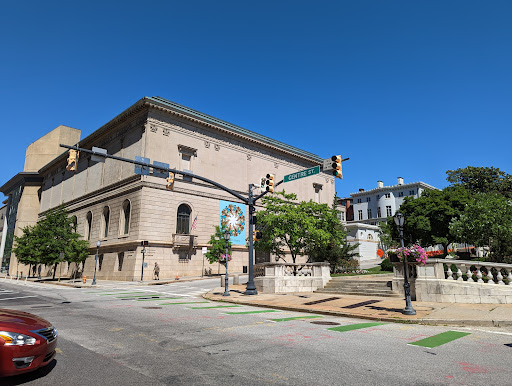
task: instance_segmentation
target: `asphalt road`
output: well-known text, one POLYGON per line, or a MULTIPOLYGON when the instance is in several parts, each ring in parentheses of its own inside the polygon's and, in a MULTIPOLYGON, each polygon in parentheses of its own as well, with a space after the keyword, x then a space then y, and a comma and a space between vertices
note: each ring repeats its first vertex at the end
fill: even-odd
POLYGON ((159 286, 141 286, 120 283, 97 289, 77 289, 50 285, 13 283, 0 279, 0 307, 22 310, 38 314, 51 321, 60 332, 57 359, 46 368, 32 374, 0 380, 0 384, 61 385, 171 385, 179 384, 208 385, 232 384, 241 385, 279 384, 286 385, 428 385, 433 384, 510 385, 512 377, 512 333, 505 330, 475 329, 397 324, 362 324, 370 321, 259 308, 206 301, 200 295, 210 288, 218 287, 218 280, 176 283, 159 286), (450 331, 465 333, 455 339, 450 331), (434 342, 423 340, 434 336, 434 342))

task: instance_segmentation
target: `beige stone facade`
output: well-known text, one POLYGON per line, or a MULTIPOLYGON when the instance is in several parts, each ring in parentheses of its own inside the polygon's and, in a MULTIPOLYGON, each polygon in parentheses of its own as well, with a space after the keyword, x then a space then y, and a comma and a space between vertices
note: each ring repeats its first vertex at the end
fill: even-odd
MULTIPOLYGON (((91 257, 86 261, 84 274, 91 278, 94 271, 96 241, 100 241, 98 270, 96 275, 98 279, 140 280, 142 265, 141 241, 148 240, 145 256, 144 280, 152 278, 154 262, 161 266, 160 278, 169 278, 200 275, 206 269, 216 273, 225 269, 217 264, 210 266, 201 253, 219 221, 219 201, 223 200, 241 203, 239 199, 218 188, 201 181, 177 174, 173 190, 165 189, 165 178, 135 174, 133 164, 111 159, 96 163, 86 154, 80 154, 77 172, 65 170, 67 153, 53 158, 37 171, 42 180, 35 192, 38 196, 37 211, 41 217, 48 210, 64 203, 71 215, 76 216, 77 231, 91 241, 91 257), (189 208, 189 223, 197 216, 197 228, 182 235, 177 228, 177 212, 181 204, 189 208)), ((107 149, 108 154, 130 159, 140 156, 168 164, 173 168, 211 179, 247 197, 249 184, 259 184, 260 178, 268 173, 273 173, 277 182, 285 175, 320 164, 322 158, 160 98, 144 98, 80 142, 79 146, 90 150, 93 146, 107 149)), ((325 173, 320 174, 281 185, 287 192, 295 192, 300 200, 314 200, 330 204, 335 193, 333 176, 325 173)), ((230 265, 230 272, 243 272, 248 263, 248 251, 246 245, 236 245, 233 249, 233 259, 230 265)), ((69 139, 68 143, 79 142, 69 139)))

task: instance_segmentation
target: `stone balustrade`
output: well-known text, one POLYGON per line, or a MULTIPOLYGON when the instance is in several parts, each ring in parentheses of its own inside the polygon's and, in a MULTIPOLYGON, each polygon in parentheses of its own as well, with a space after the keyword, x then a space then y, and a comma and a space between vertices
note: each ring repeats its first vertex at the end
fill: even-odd
POLYGON ((323 288, 330 279, 330 267, 328 263, 312 263, 298 264, 277 262, 275 263, 267 263, 257 264, 254 266, 255 284, 258 292, 267 293, 306 292, 312 292, 319 288, 323 288))
MULTIPOLYGON (((411 286, 411 298, 421 301, 431 301, 465 303, 512 303, 512 264, 505 264, 488 262, 445 259, 429 259, 425 265, 408 264, 408 276, 411 286)), ((395 275, 393 281, 393 288, 403 293, 403 263, 394 263, 395 275)))

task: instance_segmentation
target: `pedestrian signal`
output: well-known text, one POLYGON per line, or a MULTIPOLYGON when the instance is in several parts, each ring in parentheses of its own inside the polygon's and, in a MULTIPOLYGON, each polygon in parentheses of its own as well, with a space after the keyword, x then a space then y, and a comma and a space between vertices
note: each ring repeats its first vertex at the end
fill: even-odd
POLYGON ((257 241, 262 239, 262 233, 259 231, 253 231, 253 241, 257 241))

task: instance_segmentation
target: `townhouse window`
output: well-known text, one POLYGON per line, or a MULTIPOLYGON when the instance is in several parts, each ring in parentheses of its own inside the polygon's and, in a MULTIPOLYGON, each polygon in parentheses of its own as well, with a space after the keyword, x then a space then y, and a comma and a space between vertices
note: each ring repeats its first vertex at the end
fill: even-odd
POLYGON ((404 196, 404 192, 402 191, 403 192, 399 192, 399 197, 403 197, 404 196))
POLYGON ((189 206, 185 204, 181 204, 178 208, 177 215, 177 224, 176 233, 179 234, 189 234, 190 226, 190 218, 191 210, 189 206))
POLYGON ((373 240, 373 238, 372 234, 368 234, 367 236, 367 240, 373 240))
POLYGON ((358 219, 361 220, 363 219, 363 215, 362 210, 358 210, 358 219))
POLYGON ((383 217, 381 215, 381 209, 379 206, 377 209, 377 217, 379 218, 383 217))
POLYGON ((376 199, 379 200, 380 196, 381 195, 376 195, 376 199))
POLYGON ((362 202, 361 198, 358 198, 357 201, 357 203, 361 203, 362 202))
POLYGON ((390 198, 390 193, 385 193, 385 198, 390 198))
POLYGON ((415 190, 410 190, 409 193, 409 195, 415 195, 415 190))
POLYGON ((371 209, 367 209, 368 220, 369 219, 373 218, 372 217, 372 211, 371 209))
POLYGON ((366 200, 366 202, 370 202, 371 201, 371 197, 367 197, 366 200))
POLYGON ((392 216, 392 213, 391 206, 386 206, 386 214, 388 217, 392 216))

